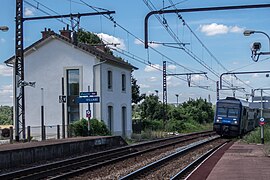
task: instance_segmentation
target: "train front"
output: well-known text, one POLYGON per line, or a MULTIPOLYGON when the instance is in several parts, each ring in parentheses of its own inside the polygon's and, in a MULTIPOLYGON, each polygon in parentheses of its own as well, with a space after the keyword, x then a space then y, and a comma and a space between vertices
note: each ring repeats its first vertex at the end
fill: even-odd
POLYGON ((219 135, 226 136, 234 137, 239 135, 239 125, 241 121, 241 105, 240 101, 234 100, 221 100, 217 102, 213 128, 219 135))

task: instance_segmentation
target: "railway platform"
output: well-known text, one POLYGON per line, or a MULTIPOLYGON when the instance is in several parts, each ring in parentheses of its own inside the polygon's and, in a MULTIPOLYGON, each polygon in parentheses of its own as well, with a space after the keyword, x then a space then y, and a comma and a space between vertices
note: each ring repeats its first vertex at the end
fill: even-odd
POLYGON ((7 169, 29 164, 45 161, 47 161, 69 157, 73 157, 77 155, 80 155, 88 153, 92 153, 104 150, 106 150, 127 145, 127 143, 123 140, 121 136, 91 136, 87 137, 83 137, 71 138, 40 141, 38 142, 17 143, 11 144, 4 144, 0 145, 0 174, 2 169, 7 169))
POLYGON ((217 180, 226 180, 230 179, 235 180, 269 180, 270 174, 269 168, 270 166, 270 156, 266 154, 265 150, 264 145, 260 144, 246 144, 238 141, 227 145, 222 148, 221 151, 217 151, 214 155, 207 160, 187 179, 192 180, 198 179, 217 180))

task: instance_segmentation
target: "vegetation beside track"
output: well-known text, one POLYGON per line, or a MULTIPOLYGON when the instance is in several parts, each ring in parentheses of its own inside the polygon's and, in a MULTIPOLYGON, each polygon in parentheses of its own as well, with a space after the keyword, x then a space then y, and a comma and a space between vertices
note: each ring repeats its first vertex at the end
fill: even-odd
MULTIPOLYGON (((246 135, 243 139, 244 142, 249 143, 253 143, 260 144, 261 142, 261 128, 259 127, 258 126, 255 130, 246 135)), ((264 149, 266 153, 266 154, 270 155, 270 125, 265 125, 264 128, 264 140, 265 146, 264 144, 264 149)))

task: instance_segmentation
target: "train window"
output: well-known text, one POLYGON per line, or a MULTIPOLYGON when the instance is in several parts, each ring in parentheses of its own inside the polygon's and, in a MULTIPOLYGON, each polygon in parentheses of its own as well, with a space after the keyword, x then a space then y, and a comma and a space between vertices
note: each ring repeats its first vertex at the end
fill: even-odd
POLYGON ((228 111, 228 117, 233 117, 231 118, 238 117, 238 109, 234 108, 229 108, 228 111))
POLYGON ((246 108, 244 108, 243 113, 244 117, 245 116, 247 115, 247 111, 246 108))
POLYGON ((218 107, 218 116, 225 117, 227 117, 227 109, 223 107, 218 107))

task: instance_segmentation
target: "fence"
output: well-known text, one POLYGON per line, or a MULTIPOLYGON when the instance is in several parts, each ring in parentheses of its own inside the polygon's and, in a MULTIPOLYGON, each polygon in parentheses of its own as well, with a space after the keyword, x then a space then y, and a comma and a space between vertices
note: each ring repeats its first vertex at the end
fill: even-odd
MULTIPOLYGON (((65 132, 65 136, 63 136, 62 126, 60 125, 53 125, 49 126, 44 126, 44 132, 42 133, 42 129, 41 126, 27 126, 26 129, 26 139, 23 140, 28 142, 33 141, 40 141, 44 140, 57 139, 69 137, 73 137, 75 136, 74 129, 70 126, 72 125, 67 125, 66 124, 64 134, 65 132), (42 137, 42 135, 43 134, 44 137, 42 137)), ((3 144, 9 142, 9 143, 13 143, 13 141, 15 133, 15 129, 11 126, 10 128, 6 128, 2 129, 0 127, 0 144, 3 144)), ((22 137, 19 138, 22 139, 22 137)))

